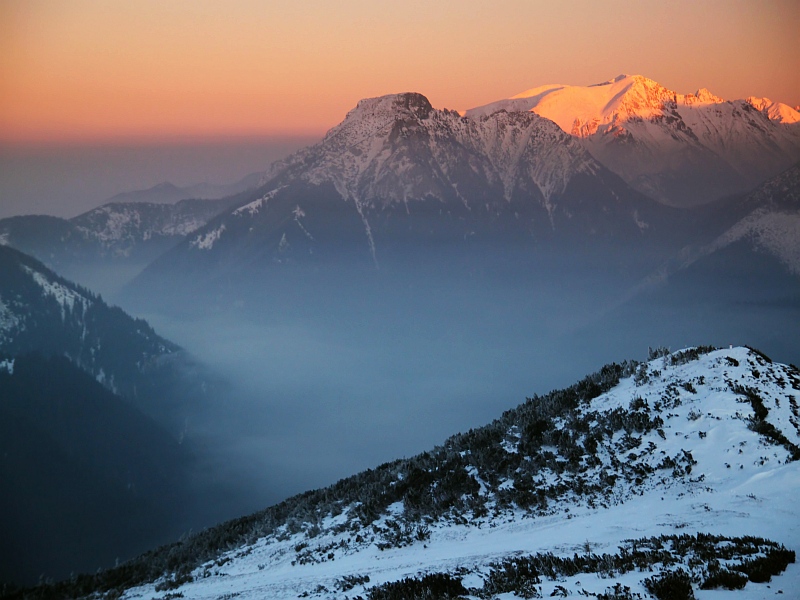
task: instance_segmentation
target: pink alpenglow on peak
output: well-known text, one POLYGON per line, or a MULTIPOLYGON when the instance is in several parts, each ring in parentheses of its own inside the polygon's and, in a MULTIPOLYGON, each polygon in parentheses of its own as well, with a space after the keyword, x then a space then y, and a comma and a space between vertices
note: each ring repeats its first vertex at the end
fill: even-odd
POLYGON ((648 119, 661 115, 665 109, 676 105, 697 106, 721 103, 725 102, 704 87, 693 94, 679 94, 648 78, 638 75, 619 75, 611 80, 590 86, 546 85, 528 90, 510 98, 466 111, 467 116, 483 116, 499 110, 516 111, 532 111, 557 123, 564 131, 580 137, 585 137, 596 133, 602 125, 617 124, 633 119, 648 119))
POLYGON ((768 98, 759 98, 751 96, 745 99, 747 103, 766 114, 770 120, 782 123, 788 124, 800 122, 800 106, 793 108, 789 105, 778 102, 774 102, 768 98))
POLYGON ((563 131, 577 138, 594 157, 639 191, 666 204, 681 206, 702 204, 727 195, 742 193, 785 170, 800 159, 800 113, 787 105, 764 98, 752 98, 729 101, 716 96, 706 88, 700 88, 695 93, 681 94, 641 75, 622 75, 592 86, 546 85, 532 88, 520 94, 466 111, 468 117, 480 120, 499 111, 516 112, 533 112, 556 123, 563 131))
POLYGON ((723 99, 715 95, 706 88, 702 88, 693 94, 689 94, 683 97, 683 101, 686 105, 709 104, 718 104, 724 102, 723 99))

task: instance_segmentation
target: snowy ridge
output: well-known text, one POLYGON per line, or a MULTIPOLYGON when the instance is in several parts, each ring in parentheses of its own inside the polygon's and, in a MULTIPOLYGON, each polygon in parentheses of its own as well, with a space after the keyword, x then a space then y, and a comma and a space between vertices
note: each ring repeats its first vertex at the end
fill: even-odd
POLYGON ((238 201, 238 197, 217 200, 182 200, 174 204, 162 204, 151 202, 111 202, 70 219, 64 219, 43 215, 18 216, 0 220, 0 246, 9 246, 35 257, 57 271, 80 279, 87 269, 92 271, 100 265, 115 266, 127 265, 144 266, 197 230, 238 201))
POLYGON ((224 224, 207 232, 202 233, 195 237, 190 243, 191 246, 203 250, 209 250, 213 248, 214 244, 222 235, 226 228, 224 224))
MULTIPOLYGON (((794 497, 800 482, 800 372, 747 348, 716 350, 692 348, 674 353, 655 351, 648 363, 611 365, 567 390, 533 398, 486 427, 451 438, 441 447, 412 459, 390 463, 320 491, 305 494, 237 524, 237 532, 252 528, 239 545, 196 567, 169 574, 156 582, 126 591, 124 598, 151 598, 157 591, 174 590, 185 598, 266 598, 314 597, 342 599, 375 592, 384 583, 438 573, 457 579, 469 590, 468 598, 493 598, 494 565, 501 561, 535 554, 567 559, 582 553, 613 553, 629 544, 624 540, 709 533, 724 536, 761 535, 793 549, 800 548, 800 515, 794 497), (372 481, 376 489, 352 487, 372 481)), ((604 575, 591 571, 553 577, 542 576, 528 596, 519 589, 503 598, 550 596, 560 588, 571 595, 601 595, 616 583, 648 598, 645 579, 650 573, 613 569, 604 575)), ((737 598, 762 598, 779 590, 798 590, 800 569, 793 565, 768 588, 752 577, 737 598)), ((698 589, 714 569, 683 563, 692 575, 695 598, 716 598, 719 592, 698 589)))
POLYGON ((703 88, 692 94, 679 94, 646 77, 622 75, 612 80, 592 86, 547 85, 529 90, 511 98, 468 110, 465 115, 478 118, 504 111, 532 111, 557 123, 562 130, 580 139, 593 156, 640 191, 670 204, 683 205, 712 200, 724 194, 741 192, 778 173, 800 158, 800 114, 789 106, 762 98, 726 101, 703 88), (704 171, 710 171, 716 177, 705 198, 688 199, 679 195, 687 193, 679 187, 672 189, 670 179, 676 177, 702 178, 704 171))
POLYGON ((800 163, 769 180, 750 193, 738 199, 732 199, 721 202, 711 217, 714 222, 731 215, 738 215, 733 223, 712 239, 700 245, 684 247, 672 260, 667 262, 644 281, 639 290, 659 285, 676 272, 687 268, 701 260, 740 241, 748 242, 753 248, 776 258, 793 274, 800 275, 800 163))
POLYGON ((466 111, 467 116, 485 116, 501 110, 512 112, 523 111, 532 111, 554 121, 565 131, 579 137, 587 137, 599 131, 604 132, 627 121, 660 117, 672 105, 677 105, 696 108, 725 102, 704 88, 693 94, 682 95, 667 89, 651 79, 638 75, 620 75, 612 80, 586 87, 558 85, 543 86, 526 91, 511 98, 466 111))
POLYGON ((793 211, 800 211, 800 162, 780 174, 765 182, 747 196, 745 201, 746 206, 761 207, 772 210, 793 211))
POLYGON ((179 348, 156 335, 146 322, 132 318, 116 307, 110 307, 98 296, 58 276, 36 260, 9 247, 0 247, 0 353, 13 356, 32 352, 65 356, 109 388, 114 389, 132 380, 143 375, 144 371, 168 355, 174 354, 179 348))
POLYGON ((103 250, 117 257, 128 257, 141 245, 150 241, 173 239, 177 241, 204 226, 207 222, 226 208, 230 202, 225 200, 184 200, 174 204, 165 204, 141 202, 116 202, 107 204, 71 219, 77 230, 85 239, 98 243, 103 250))
POLYGON ((788 105, 778 102, 774 102, 767 98, 760 98, 749 96, 745 101, 758 110, 763 111, 770 120, 787 124, 800 122, 800 112, 797 108, 793 108, 788 105))
POLYGON ((487 156, 503 184, 505 199, 510 200, 521 174, 525 173, 534 181, 544 196, 548 211, 552 213, 551 198, 564 192, 571 178, 578 173, 596 173, 599 165, 588 156, 579 151, 579 145, 544 121, 532 123, 507 113, 488 119, 481 119, 475 126, 477 131, 469 137, 477 137, 480 141, 480 147, 487 156))
POLYGON ((247 214, 251 216, 255 214, 272 198, 283 188, 280 187, 265 194, 260 198, 234 210, 232 214, 236 215, 247 214))

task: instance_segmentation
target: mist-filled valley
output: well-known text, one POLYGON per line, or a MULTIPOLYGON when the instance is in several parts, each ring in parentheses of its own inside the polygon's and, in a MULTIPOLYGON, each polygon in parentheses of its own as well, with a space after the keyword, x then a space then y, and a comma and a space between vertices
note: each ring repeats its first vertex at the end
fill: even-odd
POLYGON ((796 363, 800 357, 800 286, 777 271, 753 270, 745 287, 734 273, 728 283, 718 277, 705 283, 700 272, 686 283, 639 289, 637 276, 601 268, 602 258, 585 256, 564 260, 564 253, 528 264, 529 272, 515 277, 501 270, 477 275, 421 261, 402 269, 361 267, 285 272, 278 266, 265 270, 237 289, 212 288, 207 294, 174 292, 157 311, 161 295, 141 314, 162 334, 184 347, 223 380, 218 396, 206 396, 201 413, 189 416, 186 438, 197 443, 209 462, 209 474, 247 490, 225 499, 233 516, 395 458, 415 454, 451 435, 485 423, 532 395, 562 387, 610 361, 646 356, 648 347, 682 348, 708 342, 720 346, 752 344, 779 360, 796 363))
MULTIPOLYGON (((486 424, 529 397, 563 387, 609 362, 646 358, 649 347, 682 348, 706 343, 722 347, 749 344, 788 364, 800 360, 800 284, 767 258, 734 247, 707 269, 693 268, 666 282, 643 284, 654 264, 650 258, 546 249, 510 260, 509 254, 483 247, 480 253, 430 254, 383 261, 379 269, 367 260, 326 262, 323 266, 269 265, 227 282, 185 289, 167 278, 161 288, 140 289, 135 278, 111 301, 147 321, 158 334, 182 347, 189 356, 176 363, 180 374, 163 380, 169 397, 152 397, 145 409, 185 451, 179 506, 167 501, 167 487, 160 494, 171 523, 148 538, 153 545, 272 505, 296 494, 331 484, 348 475, 430 449, 449 436, 486 424)), ((89 568, 89 552, 79 559, 84 569, 110 565, 128 546, 132 556, 147 547, 122 534, 116 555, 89 568)), ((57 578, 69 571, 54 571, 57 578)))

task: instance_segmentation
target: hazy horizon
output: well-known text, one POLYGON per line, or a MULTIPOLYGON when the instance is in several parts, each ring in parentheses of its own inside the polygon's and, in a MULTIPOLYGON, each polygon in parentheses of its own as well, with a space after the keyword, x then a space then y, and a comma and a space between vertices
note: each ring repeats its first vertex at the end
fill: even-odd
POLYGON ((121 143, 102 145, 51 145, 43 147, 0 145, 0 218, 22 215, 39 214, 70 218, 96 207, 120 193, 147 189, 166 181, 180 187, 204 183, 217 184, 231 184, 252 173, 266 170, 270 164, 317 140, 309 136, 271 136, 258 138, 187 141, 168 143, 121 143))

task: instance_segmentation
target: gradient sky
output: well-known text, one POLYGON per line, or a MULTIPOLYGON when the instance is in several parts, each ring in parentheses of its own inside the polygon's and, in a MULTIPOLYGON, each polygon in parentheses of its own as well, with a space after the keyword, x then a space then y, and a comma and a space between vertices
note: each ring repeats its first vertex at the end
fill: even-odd
POLYGON ((0 0, 0 142, 56 143, 183 139, 275 135, 319 135, 342 119, 360 98, 411 90, 425 93, 436 107, 462 109, 490 102, 545 83, 592 84, 624 73, 645 75, 682 94, 704 87, 728 100, 757 94, 794 105, 800 104, 800 2, 793 0, 556 1, 472 0, 450 1, 306 0, 302 2, 239 0, 0 0))

